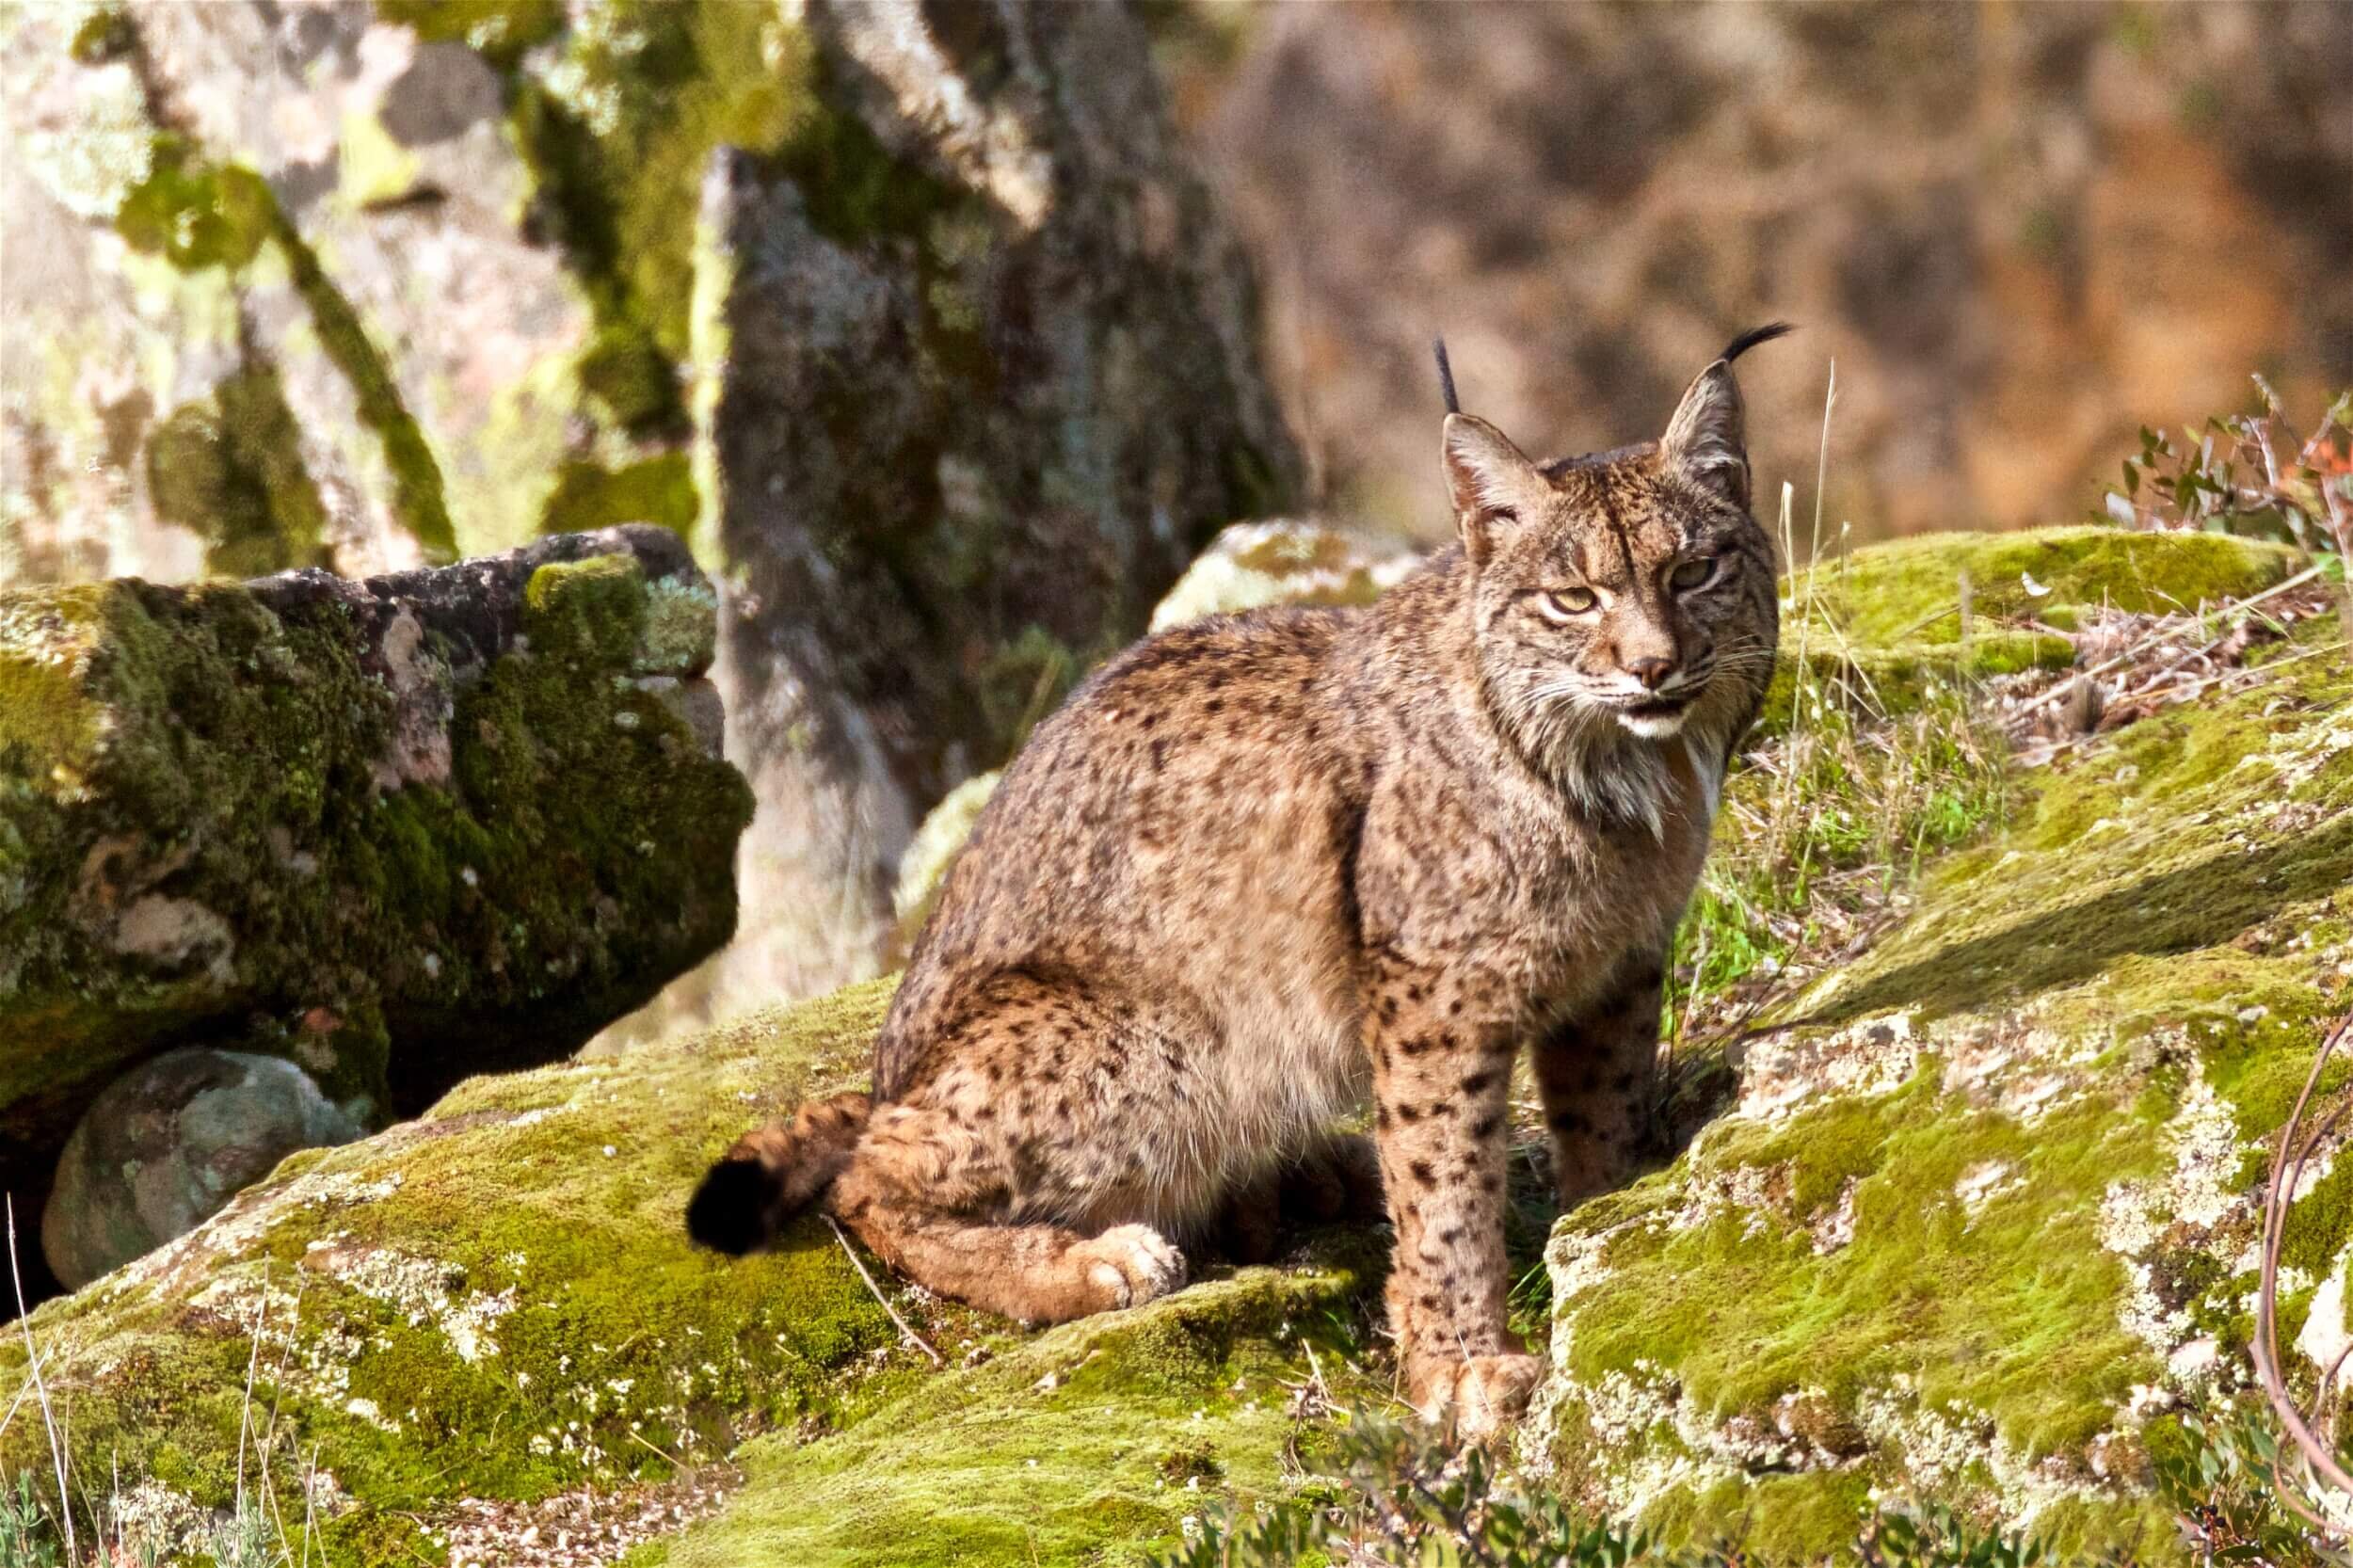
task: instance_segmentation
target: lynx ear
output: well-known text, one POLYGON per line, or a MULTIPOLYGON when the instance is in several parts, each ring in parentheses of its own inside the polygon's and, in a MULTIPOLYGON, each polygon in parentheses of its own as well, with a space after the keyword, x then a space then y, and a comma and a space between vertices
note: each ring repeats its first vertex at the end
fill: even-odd
POLYGON ((1548 487, 1533 464, 1496 426, 1475 416, 1449 412, 1443 425, 1443 456, 1450 494, 1466 552, 1474 564, 1483 564, 1496 545, 1543 496, 1548 487))
POLYGON ((1702 372, 1686 392, 1659 444, 1663 464, 1746 510, 1750 503, 1751 476, 1745 447, 1743 402, 1727 360, 1720 359, 1702 372))

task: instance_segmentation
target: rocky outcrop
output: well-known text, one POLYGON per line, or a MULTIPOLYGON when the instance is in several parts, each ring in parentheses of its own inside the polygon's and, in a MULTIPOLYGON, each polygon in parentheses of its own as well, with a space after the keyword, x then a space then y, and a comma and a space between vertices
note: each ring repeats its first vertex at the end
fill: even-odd
MULTIPOLYGON (((684 1192, 742 1126, 858 1080, 890 991, 884 982, 745 1019, 622 1064, 590 1060, 467 1083, 421 1118, 349 1146, 298 1155, 199 1229, 30 1318, 48 1391, 95 1486, 131 1493, 165 1547, 198 1542, 238 1493, 242 1389, 255 1361, 258 1412, 242 1444, 248 1488, 265 1471, 333 1563, 444 1560, 464 1538, 528 1562, 528 1529, 550 1547, 566 1510, 620 1522, 600 1547, 642 1537, 640 1496, 679 1463, 740 1492, 741 1509, 672 1548, 680 1561, 1030 1563, 1170 1543, 1219 1488, 1272 1489, 1299 1409, 1290 1385, 1314 1378, 1342 1400, 1367 1391, 1355 1316, 1369 1249, 1343 1235, 1282 1267, 1232 1272, 1150 1306, 1033 1335, 881 1280, 894 1306, 941 1352, 944 1370, 904 1341, 821 1218, 805 1216, 772 1253, 737 1262, 690 1248, 678 1219, 684 1192)), ((0 1428, 0 1462, 12 1473, 46 1451, 39 1421, 0 1428)), ((21 1336, 0 1337, 0 1388, 12 1393, 26 1370, 21 1336)))
MULTIPOLYGON (((1677 1064, 1677 1082, 1728 1086, 1673 1165, 1561 1220, 1541 1269, 1540 1128, 1512 1163, 1522 1320, 1556 1363, 1519 1467, 1589 1503, 1705 1538, 1745 1527, 1757 1561, 1811 1560, 1847 1545, 1871 1495, 1940 1496, 2070 1544, 2166 1546, 2142 1469, 2188 1404, 2226 1396, 2245 1375, 2249 1198, 2325 1016, 2353 976, 2353 738, 2345 731, 2353 681, 2321 616, 2252 650, 2230 681, 2014 768, 2009 818, 1925 863, 1916 896, 1890 929, 1811 983, 1740 1049, 1677 1064)), ((444 1560, 459 1542, 515 1543, 536 1523, 605 1512, 632 1521, 683 1472, 730 1495, 633 1561, 1080 1562, 1174 1545, 1210 1501, 1279 1496, 1289 1444, 1315 1444, 1334 1404, 1382 1400, 1390 1386, 1369 1293, 1385 1236, 1347 1230, 1296 1238, 1282 1268, 1224 1269, 1150 1306, 1032 1334, 877 1275, 877 1288, 945 1363, 904 1342, 821 1217, 804 1217, 774 1253, 730 1264, 686 1245, 678 1214, 705 1164, 748 1124, 860 1080, 889 991, 885 980, 699 1033, 671 1050, 467 1081, 420 1117, 344 1147, 297 1155, 197 1230, 30 1318, 49 1390, 88 1474, 154 1479, 153 1511, 191 1530, 235 1496, 246 1368, 253 1367, 271 1477, 290 1511, 310 1496, 333 1561, 444 1560)), ((2139 592, 2150 604, 2243 594, 2281 579, 2285 554, 2233 542, 2072 531, 1862 551, 1795 591, 1791 638, 1843 623, 1861 656, 1909 654, 1923 681, 1957 680, 2019 601, 2053 627, 2139 592), (1967 568, 1981 621, 1967 642, 1921 640, 1967 568)), ((2297 1206, 2284 1338, 2326 1353, 2343 1343, 2341 1274, 2353 1235, 2340 1156, 2297 1206)), ((0 1429, 0 1464, 47 1463, 39 1427, 0 1429)), ((0 1399, 25 1376, 22 1340, 0 1336, 0 1399)), ((1735 778, 1736 805, 1771 777, 1735 778)))
MULTIPOLYGON (((2221 1411, 2249 1383, 2257 1209, 2281 1124, 2326 1020, 2353 1003, 2353 676, 2325 614, 2254 651, 2242 673, 2195 683, 2120 729, 2024 751, 2000 829, 1932 866, 1895 928, 1804 983, 1745 1031, 1689 1048, 1721 1054, 1733 1098, 1669 1168, 1561 1219, 1546 1254, 1552 1370, 1522 1456, 1578 1501, 1684 1531, 1742 1521, 1759 1560, 1817 1560, 1849 1543, 1872 1498, 1942 1499, 1971 1518, 2039 1534, 2059 1551, 2162 1557, 2179 1549, 2175 1524, 2149 1496, 2152 1454, 2181 1451, 2180 1413, 2221 1411)), ((1843 587, 1822 579, 1865 666, 1894 667, 1890 641, 1957 600, 1959 569, 2047 624, 2084 625, 2120 595, 2157 611, 2248 592, 2282 574, 2285 559, 2215 536, 2160 539, 2087 530, 1916 542, 1859 553, 1843 587)), ((2347 1334, 2339 1288, 2353 1243, 2341 1137, 2325 1145, 2288 1221, 2281 1338, 2306 1347, 2290 1376, 2304 1396, 2347 1334)), ((1947 680, 1964 649, 1946 639, 1937 659, 1947 680)))
POLYGON ((0 17, 0 92, 11 104, 0 192, 13 216, 0 319, 0 579, 67 582, 136 572, 158 581, 324 565, 350 575, 508 548, 536 535, 646 520, 687 536, 727 597, 718 680, 735 721, 729 744, 764 805, 741 862, 755 925, 682 1011, 814 989, 878 968, 891 929, 889 873, 920 813, 965 776, 995 765, 1089 663, 1140 632, 1144 613, 1217 526, 1291 504, 1302 467, 1258 370, 1250 274, 1169 128, 1144 31, 1126 7, 674 1, 309 6, 112 2, 14 8, 0 17))
POLYGON ((0 1182, 34 1213, 65 1137, 110 1078, 174 1045, 228 1045, 296 1062, 348 1118, 369 1125, 417 1112, 467 1074, 557 1058, 725 941, 735 921, 732 850, 752 806, 740 776, 719 758, 719 704, 709 681, 715 600, 675 535, 645 527, 554 537, 508 555, 352 583, 318 571, 177 589, 132 580, 0 596, 0 1182))

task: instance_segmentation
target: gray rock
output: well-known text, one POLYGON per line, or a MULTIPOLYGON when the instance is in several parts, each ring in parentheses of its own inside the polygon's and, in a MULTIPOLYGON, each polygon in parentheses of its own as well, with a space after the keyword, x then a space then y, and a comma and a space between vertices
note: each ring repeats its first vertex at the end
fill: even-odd
POLYGON ((163 1242, 184 1234, 295 1150, 350 1142, 365 1131, 365 1116, 333 1104, 302 1068, 281 1058, 200 1048, 168 1051, 117 1080, 94 1100, 66 1144, 41 1222, 41 1247, 52 1270, 68 1287, 78 1287, 163 1242))
POLYGON ((1121 6, 1042 8, 999 0, 945 11, 911 3, 811 7, 808 24, 845 122, 836 160, 812 171, 720 153, 705 182, 699 283, 715 304, 696 351, 713 396, 701 432, 717 480, 715 548, 744 584, 722 625, 721 682, 729 693, 730 745, 762 802, 743 859, 746 905, 764 912, 731 952, 718 987, 748 996, 808 990, 874 970, 893 924, 891 872, 926 808, 970 773, 995 765, 1092 662, 1142 632, 1144 613, 1223 523, 1279 508, 1298 489, 1302 465, 1258 367, 1251 275, 1175 136, 1140 25, 1121 6), (871 139, 892 200, 853 211, 824 179, 871 139))

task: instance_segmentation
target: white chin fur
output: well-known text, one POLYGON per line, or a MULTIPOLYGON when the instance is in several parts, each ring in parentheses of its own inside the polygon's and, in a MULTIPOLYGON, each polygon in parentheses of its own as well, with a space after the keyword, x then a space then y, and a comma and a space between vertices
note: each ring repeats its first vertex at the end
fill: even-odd
POLYGON ((1616 716, 1623 727, 1638 737, 1654 740, 1671 738, 1681 730, 1688 715, 1688 710, 1679 710, 1667 714, 1642 715, 1621 712, 1616 716))

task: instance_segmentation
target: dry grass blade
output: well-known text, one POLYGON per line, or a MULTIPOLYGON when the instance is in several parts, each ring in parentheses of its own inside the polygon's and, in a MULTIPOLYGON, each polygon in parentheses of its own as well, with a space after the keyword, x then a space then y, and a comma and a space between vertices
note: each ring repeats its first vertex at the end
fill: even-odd
POLYGON ((838 1222, 829 1213, 825 1218, 841 1247, 872 1295, 884 1309, 907 1341, 924 1352, 936 1367, 944 1366, 944 1358, 934 1346, 912 1327, 882 1292, 851 1244, 838 1222))
POLYGON ((28 1359, 28 1371, 42 1415, 55 1466, 60 1516, 69 1563, 79 1558, 68 1491, 66 1461, 54 1413, 40 1371, 40 1361, 32 1334, 18 1257, 17 1231, 11 1193, 5 1201, 6 1230, 16 1308, 28 1359))

